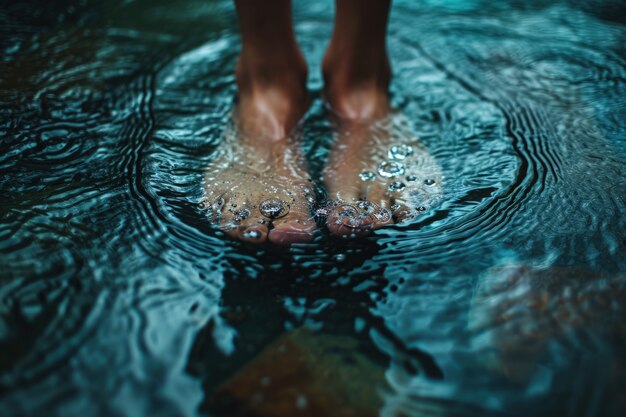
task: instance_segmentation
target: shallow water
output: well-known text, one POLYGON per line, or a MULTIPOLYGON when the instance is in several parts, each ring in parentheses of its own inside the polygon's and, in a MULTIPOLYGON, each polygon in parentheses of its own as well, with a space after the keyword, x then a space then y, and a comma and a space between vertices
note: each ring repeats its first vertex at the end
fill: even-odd
MULTIPOLYGON (((209 224, 198 204, 202 196, 202 174, 218 144, 234 101, 233 67, 239 48, 235 18, 230 1, 190 1, 180 4, 163 1, 17 3, 0 7, 0 412, 2 416, 154 416, 243 415, 245 407, 262 409, 276 392, 304 415, 462 416, 471 415, 618 416, 625 412, 626 177, 623 170, 626 159, 626 62, 624 12, 619 2, 568 2, 396 1, 392 12, 388 43, 394 67, 393 99, 442 168, 444 199, 437 207, 407 225, 390 227, 362 240, 338 239, 321 232, 314 242, 285 249, 251 246, 227 239, 209 224), (291 379, 284 375, 294 358, 272 354, 275 344, 296 346, 316 364, 291 379), (258 372, 259 386, 243 383, 258 372), (336 398, 322 407, 320 398, 336 398)), ((332 27, 332 3, 295 4, 296 31, 310 66, 310 89, 320 92, 319 63, 332 27)), ((305 122, 304 148, 317 179, 327 155, 333 135, 318 94, 305 122)))

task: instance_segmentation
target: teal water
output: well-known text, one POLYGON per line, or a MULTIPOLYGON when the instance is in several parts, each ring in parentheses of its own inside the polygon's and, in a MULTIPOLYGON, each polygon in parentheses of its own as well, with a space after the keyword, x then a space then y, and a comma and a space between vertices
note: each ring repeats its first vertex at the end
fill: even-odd
MULTIPOLYGON (((227 239, 209 224, 201 207, 203 172, 221 139, 236 93, 232 72, 239 48, 236 19, 230 1, 187 1, 178 3, 160 1, 2 2, 0 18, 0 416, 151 416, 248 415, 214 402, 225 382, 236 377, 277 338, 291 337, 304 327, 321 341, 339 335, 355 342, 348 355, 369 358, 377 375, 375 416, 477 415, 621 416, 626 408, 626 305, 626 175, 626 33, 624 4, 609 1, 575 2, 396 1, 390 14, 389 47, 394 69, 393 101, 442 168, 444 197, 440 205, 408 224, 390 227, 362 240, 336 239, 321 231, 312 243, 285 248, 251 246, 227 239)), ((319 63, 332 28, 332 2, 295 2, 296 32, 310 67, 309 86, 316 97, 305 121, 304 150, 318 180, 333 137, 320 96, 319 63)), ((347 378, 330 386, 337 392, 362 392, 364 382, 347 378)), ((316 401, 314 390, 303 393, 302 413, 316 401)), ((337 368, 363 367, 345 359, 337 368)))

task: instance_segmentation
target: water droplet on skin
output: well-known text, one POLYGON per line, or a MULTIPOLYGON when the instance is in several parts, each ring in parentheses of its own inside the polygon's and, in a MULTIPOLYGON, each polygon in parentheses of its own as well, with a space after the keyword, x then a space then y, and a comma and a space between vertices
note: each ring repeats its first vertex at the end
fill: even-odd
POLYGON ((399 145, 395 145, 390 148, 388 152, 388 155, 390 159, 402 160, 409 156, 414 152, 411 146, 404 144, 399 145))
POLYGON ((413 175, 408 175, 406 178, 406 180, 410 182, 415 181, 417 180, 417 176, 413 175))
POLYGON ((225 202, 224 198, 220 197, 219 198, 215 200, 214 207, 213 206, 214 211, 220 211, 223 207, 225 203, 225 202))
POLYGON ((336 222, 339 224, 352 228, 357 228, 361 226, 361 219, 369 215, 363 213, 359 213, 355 207, 348 205, 342 205, 337 210, 337 216, 339 217, 336 222))
POLYGON ((198 203, 198 207, 202 210, 208 209, 210 206, 207 200, 202 200, 198 203))
POLYGON ((356 205, 358 209, 362 210, 366 213, 372 213, 376 208, 376 206, 372 203, 368 201, 358 201, 356 205))
POLYGON ((371 181, 375 179, 376 175, 374 172, 370 171, 364 171, 360 173, 359 176, 362 181, 371 181))
POLYGON ((389 221, 391 218, 391 212, 385 208, 381 208, 379 211, 373 214, 375 218, 379 221, 384 223, 385 222, 389 221))
POLYGON ((261 236, 261 232, 257 230, 247 230, 243 232, 243 237, 253 239, 259 239, 261 236))
POLYGON ((430 186, 434 185, 435 184, 435 180, 433 179, 426 179, 424 182, 425 185, 430 186))
POLYGON ((277 200, 264 200, 261 204, 259 210, 263 215, 271 219, 279 218, 285 215, 289 212, 288 208, 281 202, 277 200))
POLYGON ((424 212, 428 209, 427 208, 423 206, 419 206, 415 209, 419 212, 424 212))
POLYGON ((395 161, 386 161, 378 164, 378 173, 383 177, 387 178, 396 177, 404 174, 405 170, 404 166, 402 163, 395 161))
POLYGON ((405 184, 401 182, 397 181, 393 181, 395 182, 390 183, 388 187, 389 191, 394 192, 400 191, 404 189, 405 188, 405 184))
POLYGON ((236 217, 242 220, 248 218, 250 215, 251 214, 249 210, 247 209, 240 209, 234 213, 236 217))
POLYGON ((326 208, 320 208, 316 210, 316 215, 319 216, 324 217, 328 215, 328 209, 326 208))

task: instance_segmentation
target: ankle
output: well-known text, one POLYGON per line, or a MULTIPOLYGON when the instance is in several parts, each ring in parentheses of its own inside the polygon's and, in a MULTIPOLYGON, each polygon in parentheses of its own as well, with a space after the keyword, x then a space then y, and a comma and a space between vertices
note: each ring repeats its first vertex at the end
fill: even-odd
POLYGON ((357 58, 348 53, 341 54, 331 44, 323 60, 322 69, 325 83, 324 94, 329 105, 341 118, 354 121, 365 121, 385 116, 389 111, 389 99, 388 88, 391 77, 391 70, 388 58, 384 50, 376 55, 357 58))
POLYGON ((292 53, 282 56, 260 55, 253 52, 249 52, 244 50, 239 58, 236 68, 236 80, 240 94, 259 92, 266 90, 283 90, 287 94, 293 93, 298 94, 306 92, 306 84, 308 73, 306 62, 300 52, 296 50, 292 53))
POLYGON ((306 110, 309 101, 306 85, 307 70, 305 62, 301 55, 295 56, 292 62, 287 65, 284 60, 274 61, 242 54, 236 68, 236 77, 238 88, 240 116, 239 115, 240 128, 255 140, 268 139, 273 141, 287 138, 296 126, 306 110))

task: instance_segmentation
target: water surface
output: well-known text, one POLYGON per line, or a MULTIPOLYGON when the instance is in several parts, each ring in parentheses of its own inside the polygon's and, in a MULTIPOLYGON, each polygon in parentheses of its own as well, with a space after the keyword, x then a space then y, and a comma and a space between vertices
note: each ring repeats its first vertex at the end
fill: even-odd
MULTIPOLYGON (((281 401, 304 415, 463 416, 475 415, 618 416, 626 410, 625 318, 626 216, 626 54, 623 4, 608 1, 576 2, 397 1, 393 6, 388 43, 394 67, 393 101, 442 167, 445 195, 441 204, 409 224, 390 227, 362 240, 337 239, 321 232, 314 242, 284 249, 268 246, 260 248, 232 241, 210 225, 200 207, 203 171, 220 142, 236 93, 232 71, 239 49, 236 19, 230 1, 187 1, 179 3, 156 1, 13 2, 0 9, 0 416, 159 416, 242 415, 246 406, 261 413, 281 401), (286 370, 295 365, 312 372, 289 377, 286 370)), ((320 98, 319 63, 332 28, 331 1, 295 3, 296 32, 310 66, 309 86, 317 97, 305 120, 304 147, 317 180, 331 146, 332 131, 320 98)))

